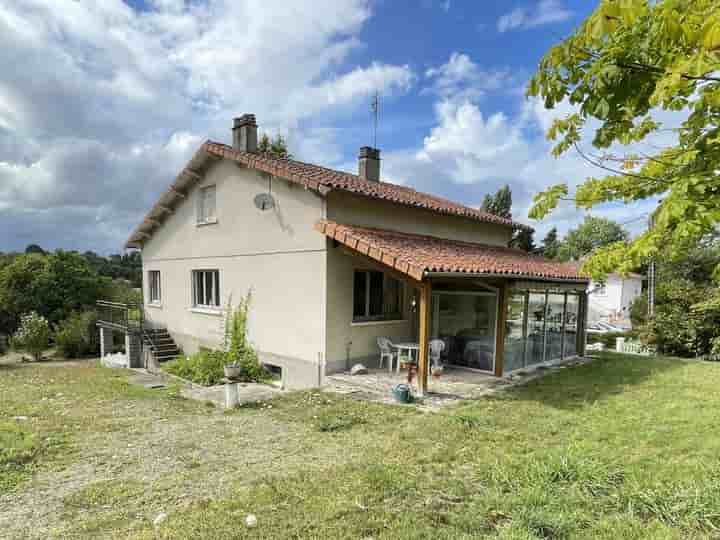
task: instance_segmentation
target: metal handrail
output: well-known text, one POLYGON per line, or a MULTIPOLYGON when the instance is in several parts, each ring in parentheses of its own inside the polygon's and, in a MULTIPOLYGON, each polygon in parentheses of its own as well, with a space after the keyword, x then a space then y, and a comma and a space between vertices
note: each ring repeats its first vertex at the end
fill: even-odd
POLYGON ((141 303, 121 303, 101 300, 96 303, 98 314, 98 325, 103 326, 107 326, 127 331, 142 331, 144 326, 144 315, 143 308, 141 303))

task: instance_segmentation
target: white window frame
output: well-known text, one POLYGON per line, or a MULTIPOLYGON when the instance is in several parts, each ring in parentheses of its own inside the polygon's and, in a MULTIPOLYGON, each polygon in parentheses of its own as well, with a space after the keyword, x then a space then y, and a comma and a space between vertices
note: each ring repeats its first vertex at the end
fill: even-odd
POLYGON ((217 310, 221 308, 220 282, 218 269, 197 269, 191 271, 191 283, 192 305, 195 308, 217 310), (201 275, 200 285, 202 289, 202 298, 203 302, 200 302, 197 275, 201 275), (211 275, 209 291, 207 286, 208 284, 207 275, 211 275))
POLYGON ((363 268, 355 268, 353 271, 353 304, 352 323, 358 323, 381 322, 391 322, 404 320, 404 311, 405 283, 385 273, 378 270, 363 268), (378 272, 383 274, 383 298, 386 285, 389 279, 397 281, 399 285, 398 290, 398 313, 369 316, 371 291, 370 282, 371 284, 370 274, 374 272, 378 272), (364 273, 366 281, 365 290, 365 308, 363 316, 356 316, 354 312, 355 300, 354 295, 355 275, 358 272, 364 273))
POLYGON ((217 223, 217 192, 216 185, 211 185, 203 186, 198 190, 197 211, 197 224, 201 225, 217 223), (210 193, 212 193, 212 213, 208 210, 210 206, 208 203, 210 193))
POLYGON ((149 270, 147 274, 148 278, 148 302, 151 304, 161 304, 162 300, 161 271, 157 270, 149 270))

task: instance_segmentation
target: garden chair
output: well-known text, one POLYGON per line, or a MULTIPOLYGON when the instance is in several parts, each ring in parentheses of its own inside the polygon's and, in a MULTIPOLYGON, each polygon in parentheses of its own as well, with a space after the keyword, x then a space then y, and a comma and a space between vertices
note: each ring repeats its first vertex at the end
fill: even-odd
POLYGON ((396 357, 396 353, 394 349, 394 346, 390 339, 386 337, 377 337, 377 343, 380 350, 380 354, 379 367, 382 368, 386 357, 389 361, 389 371, 392 372, 393 361, 396 357))
POLYGON ((441 354, 444 350, 446 346, 444 341, 438 339, 434 339, 429 342, 429 352, 430 362, 431 366, 435 367, 439 367, 440 365, 441 354))

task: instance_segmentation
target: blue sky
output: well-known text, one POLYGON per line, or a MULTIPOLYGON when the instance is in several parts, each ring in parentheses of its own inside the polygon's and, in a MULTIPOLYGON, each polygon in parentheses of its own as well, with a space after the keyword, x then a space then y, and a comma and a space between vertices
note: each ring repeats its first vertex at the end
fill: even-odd
MULTIPOLYGON (((566 204, 546 222, 528 222, 527 211, 534 192, 562 180, 574 185, 596 172, 575 154, 553 159, 543 135, 553 118, 570 112, 568 105, 546 112, 538 101, 524 99, 524 87, 543 53, 575 28, 594 9, 595 1, 545 0, 482 1, 440 0, 194 0, 105 1, 95 4, 66 0, 19 0, 0 6, 0 69, 0 198, 0 251, 21 250, 32 241, 47 248, 90 249, 103 253, 119 251, 131 229, 205 138, 229 142, 232 117, 254 111, 262 130, 285 135, 296 158, 354 171, 358 147, 372 143, 370 101, 376 90, 381 96, 379 143, 383 157, 383 178, 478 206, 483 196, 508 182, 513 189, 516 219, 533 224, 540 239, 551 224, 565 232, 585 215, 566 204)), ((623 221, 647 210, 641 203, 630 209, 612 205, 593 212, 623 221)))

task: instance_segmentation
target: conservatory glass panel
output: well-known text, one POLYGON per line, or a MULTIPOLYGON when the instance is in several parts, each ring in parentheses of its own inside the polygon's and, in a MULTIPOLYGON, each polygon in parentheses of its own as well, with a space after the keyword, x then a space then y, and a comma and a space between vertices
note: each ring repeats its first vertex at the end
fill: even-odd
POLYGON ((506 326, 504 354, 504 371, 508 372, 523 367, 526 342, 524 325, 527 308, 527 293, 522 292, 512 294, 509 299, 506 326))
POLYGON ((564 293, 550 293, 548 297, 546 321, 546 361, 558 360, 562 358, 563 330, 565 299, 564 293))
POLYGON ((578 312, 579 303, 577 294, 568 294, 567 297, 565 330, 564 335, 565 347, 564 357, 569 357, 577 354, 577 334, 578 312))
POLYGON ((527 343, 525 355, 525 365, 527 366, 539 363, 544 361, 545 322, 546 306, 546 292, 529 292, 527 327, 527 343))

